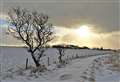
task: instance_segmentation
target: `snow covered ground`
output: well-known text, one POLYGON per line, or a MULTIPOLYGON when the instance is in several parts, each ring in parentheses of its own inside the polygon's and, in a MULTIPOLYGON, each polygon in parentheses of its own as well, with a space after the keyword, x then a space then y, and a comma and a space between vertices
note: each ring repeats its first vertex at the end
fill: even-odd
MULTIPOLYGON (((55 63, 53 62, 57 62, 58 53, 56 49, 49 49, 45 52, 46 56, 44 56, 41 60, 42 63, 46 65, 48 70, 47 71, 42 73, 38 76, 37 75, 31 76, 29 75, 29 71, 31 70, 24 70, 23 72, 19 72, 19 75, 18 72, 12 72, 16 70, 18 71, 18 67, 20 70, 22 67, 24 68, 26 58, 29 58, 29 65, 33 65, 33 62, 30 56, 25 49, 21 48, 11 48, 1 47, 0 50, 0 55, 1 71, 0 78, 2 82, 85 82, 89 81, 82 78, 82 77, 86 71, 87 70, 89 70, 91 65, 94 63, 94 60, 98 59, 111 54, 112 53, 108 51, 90 50, 80 49, 82 50, 76 49, 77 50, 71 49, 66 49, 64 59, 70 59, 68 64, 64 67, 60 68, 57 68, 55 63), (50 59, 50 66, 47 66, 47 60, 48 56, 50 59), (80 57, 83 56, 87 56, 83 58, 80 57), (76 55, 80 56, 76 58, 76 55), (89 56, 90 54, 90 57, 86 57, 89 56), (104 54, 106 55, 103 55, 104 54)), ((95 76, 96 82, 119 82, 120 73, 116 72, 112 72, 112 74, 108 72, 102 72, 106 74, 102 74, 98 71, 96 71, 96 75, 95 76)), ((103 68, 104 69, 105 69, 105 67, 103 68)), ((101 59, 100 60, 101 62, 101 59)))
MULTIPOLYGON (((85 79, 85 82, 120 82, 120 59, 118 63, 119 64, 113 64, 113 61, 111 61, 111 57, 115 55, 113 54, 107 54, 109 55, 105 55, 97 58, 90 64, 88 69, 85 71, 83 75, 85 79), (92 77, 92 80, 94 79, 95 81, 89 81, 90 80, 91 80, 92 77)), ((120 58, 120 53, 116 55, 119 55, 120 58)))
MULTIPOLYGON (((110 61, 110 56, 106 56, 106 57, 100 59, 103 59, 99 61, 102 63, 102 66, 99 66, 99 70, 96 70, 96 75, 95 73, 96 78, 96 82, 120 82, 120 59, 119 61, 119 67, 114 66, 110 61), (107 62, 107 63, 106 64, 106 62, 107 62)), ((117 55, 119 55, 119 59, 120 57, 120 53, 117 55)))

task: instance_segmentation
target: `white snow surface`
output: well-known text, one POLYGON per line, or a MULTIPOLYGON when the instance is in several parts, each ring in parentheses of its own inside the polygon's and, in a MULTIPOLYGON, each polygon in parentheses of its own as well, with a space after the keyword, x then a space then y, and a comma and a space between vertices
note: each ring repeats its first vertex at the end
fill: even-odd
MULTIPOLYGON (((1 74, 0 78, 2 82, 86 82, 81 77, 84 71, 85 73, 86 69, 88 69, 90 64, 96 59, 105 55, 102 54, 105 54, 110 55, 108 54, 112 52, 106 51, 95 50, 79 49, 66 49, 64 58, 62 59, 66 59, 67 57, 71 58, 72 56, 75 57, 76 55, 76 54, 80 56, 96 55, 97 56, 92 56, 84 58, 77 58, 72 60, 64 67, 60 68, 56 68, 55 64, 52 63, 56 61, 57 61, 58 53, 56 49, 49 49, 45 52, 46 56, 44 56, 41 60, 42 63, 46 65, 49 70, 43 73, 38 77, 37 78, 33 77, 21 76, 17 76, 13 74, 12 78, 8 78, 4 79, 1 77, 7 72, 5 71, 11 68, 15 68, 19 66, 25 65, 25 62, 26 58, 29 58, 29 65, 33 65, 34 64, 29 53, 27 53, 26 49, 22 48, 12 48, 0 47, 0 58, 1 70, 1 74), (47 66, 47 57, 51 58, 50 59, 50 66, 47 66)), ((97 82, 117 82, 119 79, 120 74, 119 73, 115 73, 111 76, 108 76, 107 72, 104 78, 99 74, 96 75, 97 78, 96 79, 97 82), (113 78, 111 81, 111 77, 113 78)), ((28 73, 28 71, 25 72, 28 73)))

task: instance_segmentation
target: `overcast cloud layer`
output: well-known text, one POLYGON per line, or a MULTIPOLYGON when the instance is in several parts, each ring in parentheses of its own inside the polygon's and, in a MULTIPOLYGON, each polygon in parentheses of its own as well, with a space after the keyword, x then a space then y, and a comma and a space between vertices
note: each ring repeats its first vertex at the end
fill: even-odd
MULTIPOLYGON (((12 7, 20 6, 24 8, 26 8, 32 10, 37 10, 37 11, 45 13, 49 15, 52 23, 55 25, 60 26, 70 27, 75 24, 82 24, 86 23, 95 25, 103 31, 101 32, 109 32, 114 31, 119 29, 119 1, 117 0, 1 0, 2 4, 0 7, 2 8, 1 12, 3 13, 7 13, 9 8, 12 7)), ((75 28, 74 26, 73 28, 75 28)))

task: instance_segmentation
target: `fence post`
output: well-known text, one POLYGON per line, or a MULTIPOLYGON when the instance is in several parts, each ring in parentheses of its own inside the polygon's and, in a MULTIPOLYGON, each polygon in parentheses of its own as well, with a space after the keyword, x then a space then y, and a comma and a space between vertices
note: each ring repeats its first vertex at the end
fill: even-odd
POLYGON ((48 56, 48 67, 50 64, 49 60, 50 61, 48 56))
POLYGON ((28 57, 26 60, 26 69, 28 69, 28 57))

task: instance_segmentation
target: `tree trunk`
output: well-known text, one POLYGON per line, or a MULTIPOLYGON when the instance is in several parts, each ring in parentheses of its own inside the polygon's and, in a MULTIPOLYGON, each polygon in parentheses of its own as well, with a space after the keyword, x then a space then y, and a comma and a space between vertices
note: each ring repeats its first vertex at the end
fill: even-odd
POLYGON ((35 58, 33 53, 31 53, 32 58, 36 66, 37 67, 41 66, 40 65, 39 61, 35 60, 37 59, 35 58))
POLYGON ((59 63, 62 63, 62 58, 63 57, 59 56, 59 63))

